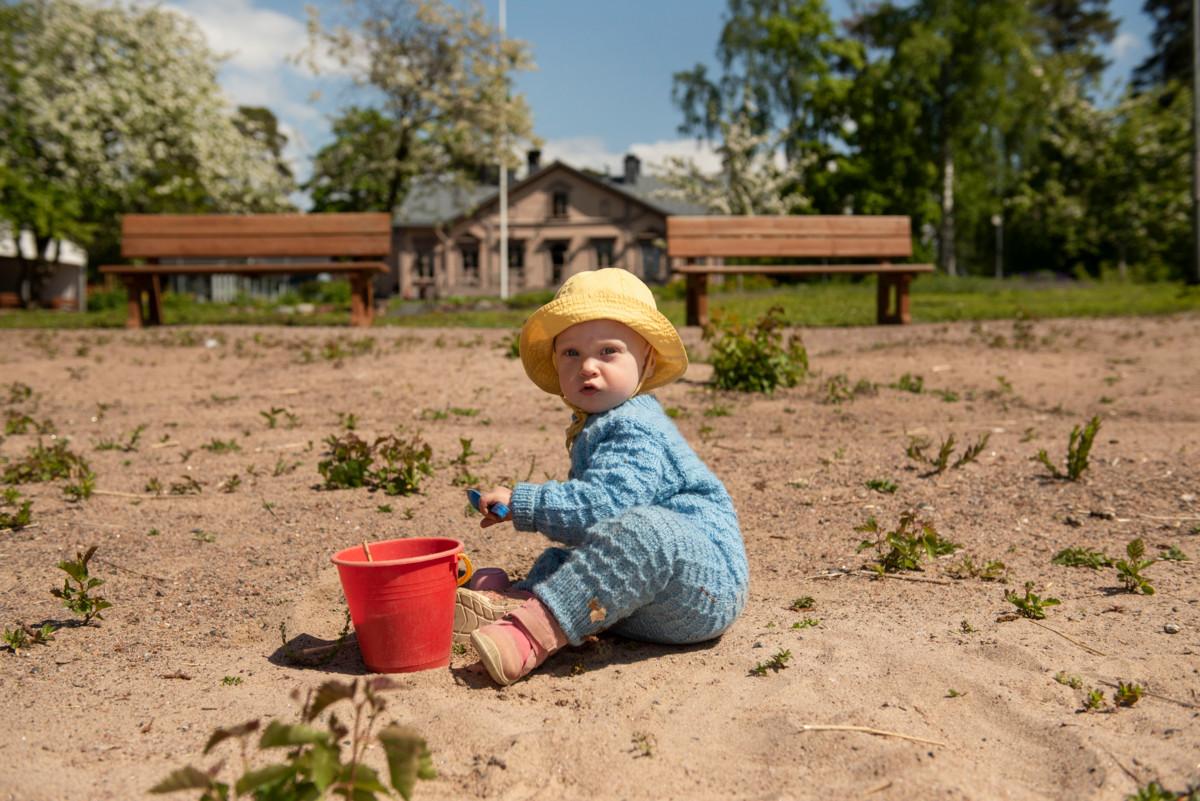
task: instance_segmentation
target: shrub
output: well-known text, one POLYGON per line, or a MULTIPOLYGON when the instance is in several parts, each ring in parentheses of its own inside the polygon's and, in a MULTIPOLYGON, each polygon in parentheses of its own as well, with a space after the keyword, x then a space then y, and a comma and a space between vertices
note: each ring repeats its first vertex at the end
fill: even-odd
POLYGON ((710 361, 714 369, 714 380, 717 388, 734 391, 772 393, 778 386, 793 387, 806 376, 808 369, 807 352, 798 334, 794 334, 784 343, 782 308, 773 307, 753 324, 744 325, 735 318, 714 314, 714 321, 704 329, 703 339, 712 341, 710 361))

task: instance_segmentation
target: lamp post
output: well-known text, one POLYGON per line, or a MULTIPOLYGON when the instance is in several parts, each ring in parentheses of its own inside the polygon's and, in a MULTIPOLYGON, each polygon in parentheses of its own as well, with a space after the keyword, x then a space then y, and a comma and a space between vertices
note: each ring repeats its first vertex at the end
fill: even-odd
MULTIPOLYGON (((504 84, 504 96, 502 100, 500 119, 499 154, 499 192, 500 238, 499 258, 500 262, 500 295, 503 300, 509 297, 508 276, 509 264, 507 174, 505 152, 507 141, 506 133, 507 87, 507 73, 502 71, 502 80, 504 84)), ((499 0, 500 59, 503 66, 503 47, 506 25, 506 0, 499 0)))
POLYGON ((1192 14, 1192 88, 1193 92, 1192 143, 1193 148, 1192 159, 1193 246, 1192 263, 1192 272, 1188 283, 1200 284, 1200 0, 1192 0, 1191 6, 1192 14))

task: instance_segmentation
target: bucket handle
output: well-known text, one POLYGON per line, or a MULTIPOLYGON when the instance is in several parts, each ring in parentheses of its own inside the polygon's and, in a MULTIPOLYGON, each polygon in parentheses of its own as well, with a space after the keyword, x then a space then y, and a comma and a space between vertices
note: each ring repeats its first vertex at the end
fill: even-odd
POLYGON ((475 572, 470 559, 465 553, 461 552, 456 555, 458 559, 465 563, 465 572, 457 578, 457 586, 461 586, 468 582, 473 574, 475 572))

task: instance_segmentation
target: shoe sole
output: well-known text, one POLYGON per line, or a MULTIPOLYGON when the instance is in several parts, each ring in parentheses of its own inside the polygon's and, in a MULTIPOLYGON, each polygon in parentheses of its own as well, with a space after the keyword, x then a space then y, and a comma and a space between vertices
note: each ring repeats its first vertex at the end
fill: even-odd
POLYGON ((481 594, 473 591, 460 589, 456 594, 453 630, 453 642, 459 643, 473 642, 471 635, 477 628, 494 622, 522 604, 524 600, 493 601, 481 594))
POLYGON ((514 682, 505 676, 502 669, 500 653, 492 641, 485 637, 477 636, 476 632, 471 632, 469 636, 470 641, 474 647, 491 678, 498 684, 506 687, 514 682))

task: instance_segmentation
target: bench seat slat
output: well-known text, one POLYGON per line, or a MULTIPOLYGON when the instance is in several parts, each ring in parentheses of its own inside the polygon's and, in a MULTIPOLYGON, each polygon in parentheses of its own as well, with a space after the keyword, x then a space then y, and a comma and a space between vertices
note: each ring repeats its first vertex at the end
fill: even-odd
POLYGON ((388 236, 352 235, 339 234, 315 236, 225 236, 209 235, 198 237, 154 236, 126 237, 122 243, 122 256, 126 258, 150 258, 163 257, 186 258, 207 258, 273 256, 301 257, 306 256, 383 256, 389 252, 390 240, 388 236))
POLYGON ((673 268, 674 272, 682 274, 710 274, 714 275, 737 274, 766 274, 789 275, 841 273, 848 274, 885 273, 918 273, 933 272, 935 268, 930 264, 886 263, 887 264, 837 264, 831 265, 817 264, 761 265, 711 265, 685 264, 673 268))
POLYGON ((238 236, 260 237, 264 235, 295 236, 341 234, 346 235, 364 234, 389 236, 391 225, 390 215, 383 213, 315 213, 305 214, 211 215, 125 215, 122 220, 123 238, 190 236, 211 237, 238 236))
POLYGON ((101 273, 127 276, 183 274, 259 274, 270 273, 279 274, 328 272, 333 273, 360 272, 367 270, 374 272, 388 272, 388 266, 383 262, 370 261, 348 262, 333 262, 254 263, 250 264, 155 264, 133 265, 104 265, 99 268, 101 273))
POLYGON ((750 216, 728 217, 706 216, 672 216, 667 219, 668 238, 744 236, 764 237, 843 236, 866 236, 885 237, 908 236, 910 232, 910 219, 905 215, 860 216, 844 215, 793 215, 789 216, 750 216))
POLYGON ((911 239, 906 232, 903 236, 887 237, 782 237, 764 238, 734 237, 669 239, 668 255, 672 257, 697 257, 710 256, 733 257, 758 257, 899 258, 911 257, 911 239))

